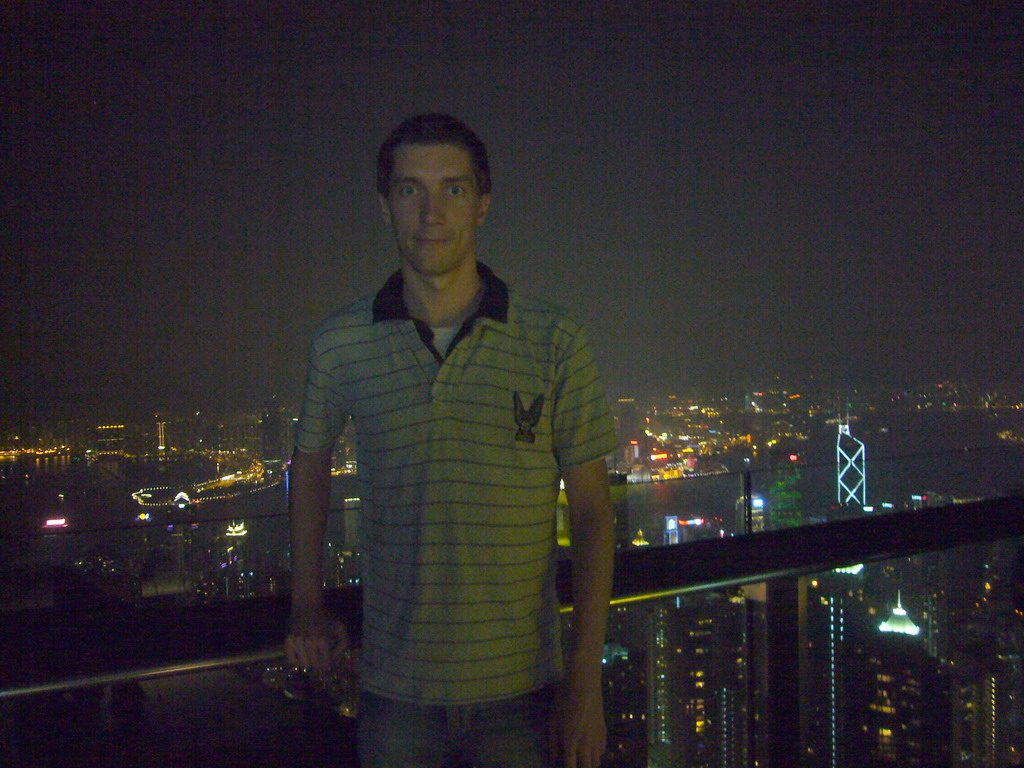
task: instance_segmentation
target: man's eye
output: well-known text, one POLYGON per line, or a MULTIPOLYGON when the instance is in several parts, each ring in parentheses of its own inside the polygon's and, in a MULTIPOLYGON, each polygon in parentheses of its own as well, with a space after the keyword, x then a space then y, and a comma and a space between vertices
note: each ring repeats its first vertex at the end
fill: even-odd
POLYGON ((448 192, 450 196, 460 196, 465 194, 465 187, 458 185, 452 185, 448 187, 448 192))
POLYGON ((400 185, 396 190, 396 192, 399 197, 406 198, 411 197, 415 195, 417 191, 416 187, 412 185, 400 185))

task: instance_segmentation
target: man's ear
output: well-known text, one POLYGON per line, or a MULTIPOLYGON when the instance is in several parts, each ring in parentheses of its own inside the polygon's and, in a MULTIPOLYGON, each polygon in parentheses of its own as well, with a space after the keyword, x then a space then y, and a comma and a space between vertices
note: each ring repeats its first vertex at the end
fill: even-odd
POLYGON ((382 215, 385 222, 389 227, 392 225, 392 218, 387 198, 380 194, 378 197, 380 203, 382 215))
POLYGON ((485 221, 491 202, 491 194, 487 193, 480 196, 477 203, 477 209, 476 222, 477 226, 481 225, 485 221))

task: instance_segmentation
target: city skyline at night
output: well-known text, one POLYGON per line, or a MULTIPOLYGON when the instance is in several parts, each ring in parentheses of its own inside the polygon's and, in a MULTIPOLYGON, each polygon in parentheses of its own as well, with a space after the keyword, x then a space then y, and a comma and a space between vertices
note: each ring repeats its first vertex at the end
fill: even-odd
MULTIPOLYGON (((927 527, 929 508, 1002 495, 1020 477, 1023 406, 937 385, 918 392, 858 401, 856 413, 842 413, 800 391, 763 389, 738 399, 622 398, 615 403, 622 446, 611 461, 618 471, 644 466, 635 481, 615 487, 618 550, 678 545, 685 561, 691 544, 714 544, 780 530, 897 512, 918 515, 927 527), (870 507, 836 505, 836 439, 843 425, 866 444, 870 507), (754 523, 745 529, 738 501, 744 467, 753 467, 754 523)), ((0 488, 10 528, 0 538, 16 565, 0 581, 8 610, 18 608, 51 583, 44 562, 60 562, 69 578, 131 606, 152 602, 199 607, 234 601, 256 603, 288 590, 287 519, 282 472, 288 441, 285 409, 270 406, 245 413, 151 414, 140 422, 79 423, 75 449, 0 456, 0 488), (16 578, 31 563, 36 581, 16 578)), ((810 727, 800 734, 809 765, 865 765, 888 759, 903 765, 1011 765, 1021 750, 1019 684, 1020 544, 1009 540, 841 568, 806 578, 806 676, 801 678, 800 705, 810 727)), ((603 676, 615 768, 673 766, 703 760, 708 766, 744 766, 764 751, 765 691, 761 684, 766 658, 764 588, 717 585, 698 592, 613 605, 603 676)), ((358 505, 347 443, 338 447, 324 579, 328 588, 346 589, 360 584, 358 505)), ((262 664, 253 697, 291 685, 287 666, 262 664)), ((92 726, 78 750, 107 733, 92 726)), ((55 603, 67 599, 55 586, 50 596, 55 603)))

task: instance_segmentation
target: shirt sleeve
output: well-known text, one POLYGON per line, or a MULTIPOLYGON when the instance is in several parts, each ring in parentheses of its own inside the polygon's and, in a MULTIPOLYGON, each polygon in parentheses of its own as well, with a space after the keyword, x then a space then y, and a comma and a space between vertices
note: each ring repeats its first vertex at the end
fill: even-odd
POLYGON ((347 420, 347 414, 338 394, 338 384, 334 371, 337 366, 332 364, 328 356, 320 352, 320 337, 314 340, 309 358, 303 401, 295 436, 296 447, 299 451, 314 453, 329 449, 341 433, 347 420))
POLYGON ((615 450, 618 444, 614 423, 593 356, 582 327, 573 324, 556 364, 555 398, 553 414, 553 439, 555 455, 560 467, 576 466, 607 455, 615 450))

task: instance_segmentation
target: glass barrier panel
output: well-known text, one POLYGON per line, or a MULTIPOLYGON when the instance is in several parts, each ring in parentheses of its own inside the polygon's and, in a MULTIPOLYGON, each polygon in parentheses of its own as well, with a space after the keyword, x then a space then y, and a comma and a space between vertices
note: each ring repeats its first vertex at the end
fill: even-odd
POLYGON ((1019 540, 1005 540, 817 574, 789 581, 798 615, 789 646, 768 643, 768 624, 776 607, 765 584, 616 605, 612 610, 605 659, 604 687, 609 723, 609 739, 616 768, 662 767, 689 765, 728 768, 769 763, 771 709, 769 680, 783 668, 799 669, 795 722, 784 725, 784 733, 798 728, 800 764, 809 768, 878 765, 923 766, 1018 766, 1024 753, 1024 663, 1024 544, 1019 540))
MULTIPOLYGON (((645 466, 613 475, 612 496, 616 514, 618 547, 663 545, 807 525, 868 515, 917 509, 1014 494, 1024 486, 1024 411, 1018 408, 958 410, 878 410, 847 421, 825 416, 806 418, 796 427, 765 432, 757 439, 703 458, 682 460, 674 453, 655 462, 655 469, 645 466)), ((567 539, 564 506, 559 530, 564 544, 567 539)))

